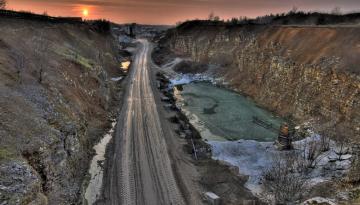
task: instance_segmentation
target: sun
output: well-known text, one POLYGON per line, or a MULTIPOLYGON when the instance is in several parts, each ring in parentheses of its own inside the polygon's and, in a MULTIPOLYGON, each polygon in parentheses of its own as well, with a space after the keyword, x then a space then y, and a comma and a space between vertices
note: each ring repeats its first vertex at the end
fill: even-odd
POLYGON ((83 9, 82 12, 83 16, 86 17, 89 15, 89 10, 87 9, 83 9))

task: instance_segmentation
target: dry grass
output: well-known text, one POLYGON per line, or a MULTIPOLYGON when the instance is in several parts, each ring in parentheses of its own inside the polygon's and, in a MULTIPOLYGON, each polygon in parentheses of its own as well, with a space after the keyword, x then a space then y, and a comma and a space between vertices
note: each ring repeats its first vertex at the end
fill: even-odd
POLYGON ((0 148, 0 161, 12 159, 10 158, 14 157, 14 154, 7 149, 5 148, 0 148))

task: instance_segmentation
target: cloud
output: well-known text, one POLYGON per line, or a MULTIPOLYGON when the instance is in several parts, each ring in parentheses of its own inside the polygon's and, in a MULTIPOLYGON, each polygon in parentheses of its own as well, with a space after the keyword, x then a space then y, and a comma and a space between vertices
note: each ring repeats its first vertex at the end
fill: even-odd
POLYGON ((153 23, 173 23, 187 19, 202 18, 207 18, 208 14, 212 11, 224 18, 243 16, 255 17, 255 16, 289 11, 294 5, 301 10, 316 10, 329 11, 337 5, 344 11, 352 11, 360 7, 360 0, 9 0, 9 4, 14 6, 15 9, 22 10, 32 10, 38 12, 48 11, 49 14, 60 15, 79 15, 79 8, 87 7, 91 9, 91 17, 102 18, 107 18, 119 22, 132 21, 130 22, 153 23))
POLYGON ((134 8, 157 7, 161 8, 174 7, 186 8, 188 7, 203 8, 214 7, 234 9, 235 8, 240 9, 242 8, 257 9, 257 7, 267 7, 269 8, 289 6, 301 6, 309 8, 314 7, 318 8, 322 6, 325 7, 336 5, 345 8, 354 8, 354 6, 360 7, 360 1, 358 0, 290 0, 181 0, 183 1, 175 0, 58 0, 54 1, 44 0, 18 0, 25 2, 36 2, 49 4, 80 5, 78 4, 93 6, 113 7, 134 8))
POLYGON ((83 4, 81 5, 97 6, 118 7, 130 7, 141 8, 149 6, 154 7, 154 6, 163 7, 171 6, 176 7, 190 7, 197 6, 198 3, 202 3, 209 2, 209 0, 186 0, 182 2, 177 1, 159 0, 147 0, 149 1, 141 0, 135 0, 137 1, 131 0, 109 0, 105 1, 95 0, 58 0, 54 1, 42 0, 29 0, 25 2, 34 2, 50 4, 76 5, 83 4))

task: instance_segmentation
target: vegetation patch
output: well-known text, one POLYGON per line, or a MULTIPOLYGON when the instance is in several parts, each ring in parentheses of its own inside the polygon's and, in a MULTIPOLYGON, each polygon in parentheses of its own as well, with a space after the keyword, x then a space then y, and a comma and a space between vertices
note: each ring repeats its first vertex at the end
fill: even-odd
POLYGON ((58 54, 73 62, 78 64, 88 69, 92 69, 94 64, 95 63, 91 60, 84 57, 75 51, 68 49, 61 49, 54 51, 58 54))
POLYGON ((111 33, 110 32, 111 26, 109 21, 102 19, 98 20, 96 20, 92 22, 91 23, 91 24, 94 29, 95 30, 100 33, 107 34, 111 33))
POLYGON ((0 148, 0 161, 11 159, 14 157, 14 154, 6 148, 0 148))

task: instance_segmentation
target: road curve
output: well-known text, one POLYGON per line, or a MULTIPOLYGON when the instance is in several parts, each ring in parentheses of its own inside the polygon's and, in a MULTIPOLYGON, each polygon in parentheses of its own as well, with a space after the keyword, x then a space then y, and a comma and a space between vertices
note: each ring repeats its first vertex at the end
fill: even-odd
POLYGON ((103 203, 109 205, 180 205, 185 204, 175 179, 167 149, 164 132, 162 128, 154 97, 149 75, 150 55, 151 49, 148 40, 139 40, 141 46, 138 53, 135 58, 130 75, 130 84, 127 91, 126 98, 119 117, 114 139, 114 152, 112 159, 108 159, 108 164, 106 172, 107 177, 104 181, 103 196, 103 203))

